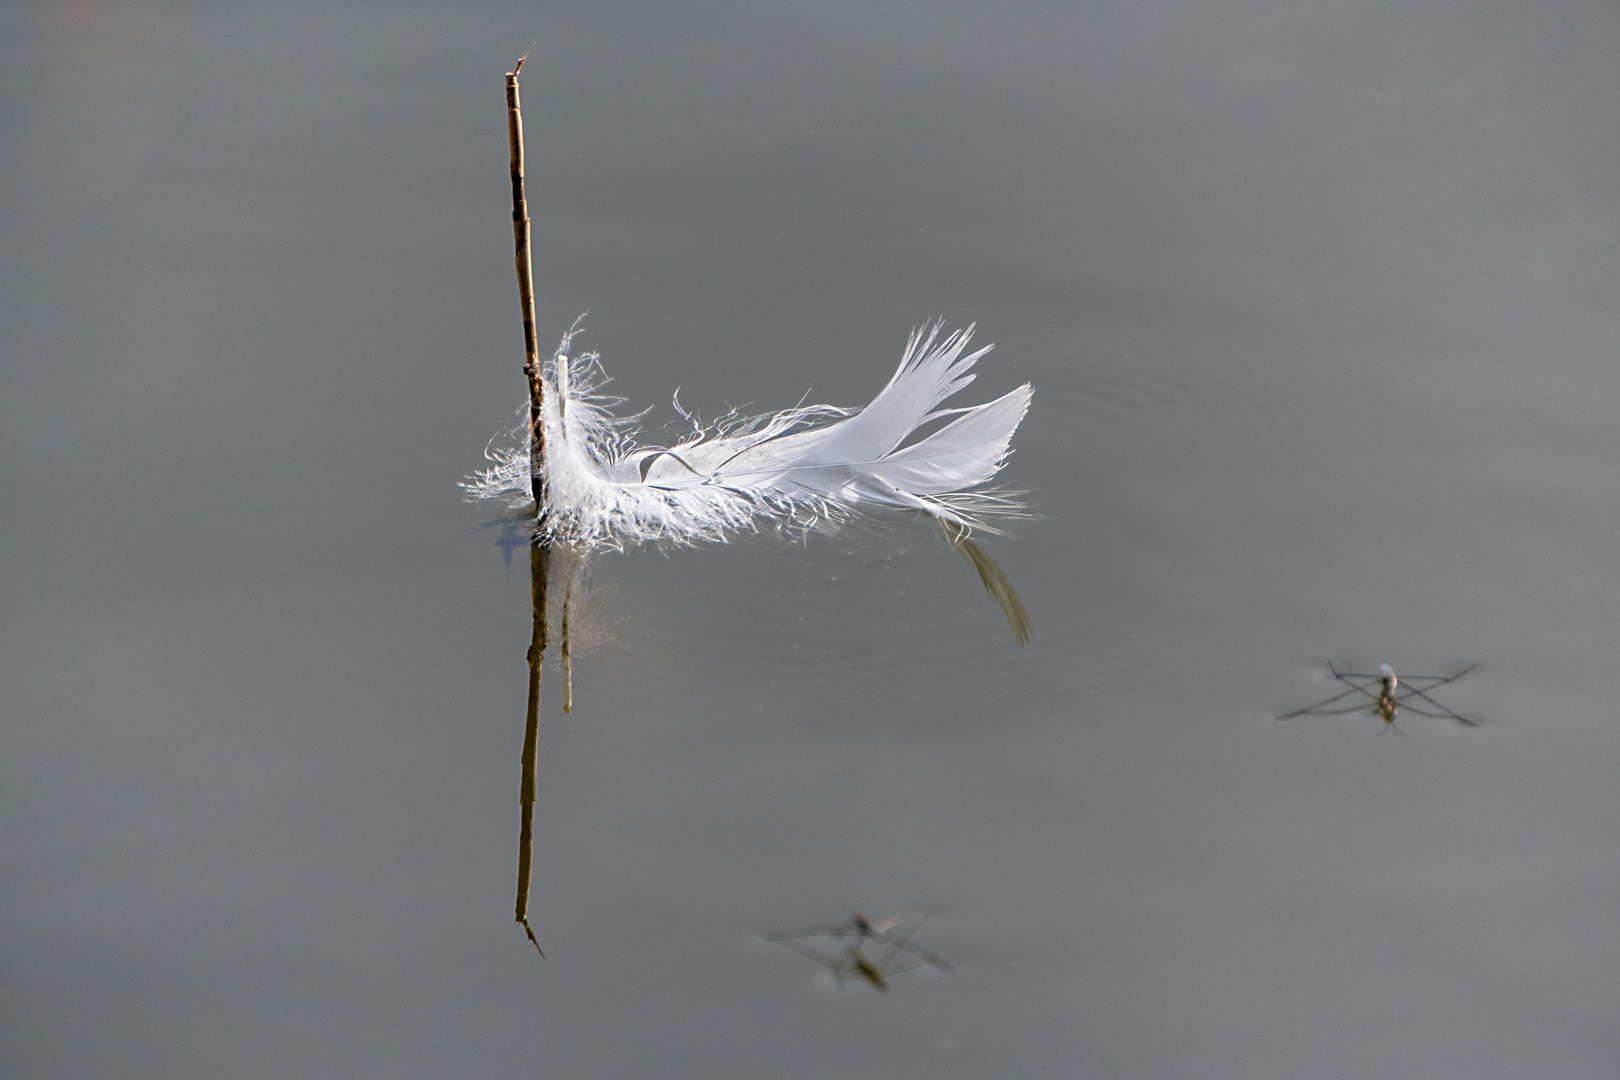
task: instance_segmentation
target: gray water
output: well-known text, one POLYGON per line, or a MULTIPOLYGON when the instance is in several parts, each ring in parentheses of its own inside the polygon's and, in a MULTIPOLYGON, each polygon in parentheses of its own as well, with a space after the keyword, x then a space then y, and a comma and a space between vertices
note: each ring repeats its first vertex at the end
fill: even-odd
POLYGON ((0 8, 0 1048, 8 1077, 1598 1077, 1620 1069, 1620 821, 1619 626, 1620 10, 1609 4, 1281 3, 952 4, 248 5, 91 1, 0 8), (511 261, 502 74, 535 41, 524 83, 542 337, 590 311, 585 339, 658 436, 672 393, 696 410, 867 401, 894 368, 910 327, 939 316, 997 343, 969 397, 1036 386, 1005 477, 1039 515, 983 542, 1023 593, 1036 636, 1021 650, 969 567, 918 521, 882 518, 838 534, 598 556, 574 628, 573 713, 563 715, 554 650, 543 687, 531 918, 545 961, 512 922, 530 604, 527 562, 455 488, 522 403, 522 341, 511 261), (954 974, 824 992, 814 966, 756 934, 914 909, 954 974), (1439 694, 1478 730, 1413 716, 1273 719, 1332 692, 1327 659, 1421 674, 1482 666, 1439 694))

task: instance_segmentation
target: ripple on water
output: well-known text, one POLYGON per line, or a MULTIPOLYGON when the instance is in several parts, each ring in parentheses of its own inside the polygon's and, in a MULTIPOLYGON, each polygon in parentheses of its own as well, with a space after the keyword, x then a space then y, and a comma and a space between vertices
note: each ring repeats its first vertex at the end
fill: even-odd
MULTIPOLYGON (((1074 580, 1013 579, 1031 603, 1036 635, 1026 648, 1018 649, 1005 619, 968 564, 926 536, 889 540, 898 550, 883 552, 881 537, 863 541, 856 551, 840 550, 837 539, 812 539, 808 549, 772 553, 746 550, 717 551, 702 558, 704 583, 692 582, 692 595, 627 634, 612 654, 641 681, 687 695, 753 696, 767 711, 865 724, 884 716, 916 719, 1070 717, 1183 686, 1206 670, 1207 627, 1183 608, 1162 617, 1149 610, 1125 610, 1129 594, 1110 604, 1088 605, 1076 595, 1074 580)), ((675 570, 662 560, 652 569, 675 570)))
POLYGON ((1072 311, 1013 317, 999 335, 998 350, 1018 358, 1020 369, 1036 384, 1036 399, 1043 410, 1056 410, 1080 420, 1137 418, 1145 414, 1214 408, 1225 410, 1241 409, 1246 396, 1242 384, 1243 343, 1212 333, 1210 324, 1135 312, 1125 314, 1072 311))

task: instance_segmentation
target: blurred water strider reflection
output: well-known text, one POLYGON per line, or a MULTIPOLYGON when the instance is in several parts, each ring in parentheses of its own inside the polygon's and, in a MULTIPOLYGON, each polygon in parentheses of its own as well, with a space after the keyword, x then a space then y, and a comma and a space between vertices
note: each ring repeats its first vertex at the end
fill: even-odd
POLYGON ((912 943, 911 939, 927 918, 927 914, 905 913, 874 923, 858 913, 842 924, 760 935, 763 941, 781 945, 826 967, 836 984, 848 981, 863 982, 882 992, 888 992, 888 978, 907 972, 925 969, 941 974, 949 974, 954 968, 943 958, 912 943))
POLYGON ((1393 724, 1400 709, 1425 717, 1449 720, 1470 728, 1479 727, 1478 722, 1457 713, 1435 700, 1428 692, 1459 679, 1478 667, 1473 663, 1449 676, 1398 676, 1388 663, 1381 664, 1377 674, 1342 672, 1330 660, 1327 666, 1333 677, 1349 688, 1315 704, 1280 715, 1278 721, 1310 716, 1350 715, 1365 712, 1374 714, 1383 720, 1388 730, 1405 735, 1393 724), (1428 708, 1412 704, 1413 699, 1421 700, 1428 708))

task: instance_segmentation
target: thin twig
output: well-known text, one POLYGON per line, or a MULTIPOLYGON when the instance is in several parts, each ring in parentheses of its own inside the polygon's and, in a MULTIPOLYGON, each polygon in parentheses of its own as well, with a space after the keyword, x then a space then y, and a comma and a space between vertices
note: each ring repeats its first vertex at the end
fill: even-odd
POLYGON ((527 53, 506 76, 515 258, 524 327, 526 361, 523 369, 528 379, 530 394, 530 466, 531 490, 536 502, 537 517, 543 520, 549 507, 546 488, 546 453, 544 419, 544 386, 538 350, 530 242, 531 232, 525 189, 524 145, 518 75, 527 57, 527 53))

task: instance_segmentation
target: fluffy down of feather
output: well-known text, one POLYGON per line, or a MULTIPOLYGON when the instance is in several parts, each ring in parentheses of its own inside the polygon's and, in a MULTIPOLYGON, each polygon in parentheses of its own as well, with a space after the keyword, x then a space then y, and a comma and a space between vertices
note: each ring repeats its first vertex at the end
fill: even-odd
MULTIPOLYGON (((640 415, 619 418, 611 410, 623 402, 597 393, 607 380, 594 353, 570 358, 575 324, 545 367, 548 505, 537 526, 544 538, 591 547, 619 547, 628 542, 718 542, 739 531, 764 526, 811 528, 835 523, 866 508, 884 506, 918 510, 964 531, 993 531, 991 519, 1018 515, 1022 507, 1004 492, 982 488, 1005 464, 1013 434, 1030 406, 1032 390, 1028 383, 990 402, 962 408, 939 407, 974 379, 970 369, 991 347, 965 354, 974 327, 942 336, 939 323, 913 332, 898 370, 869 405, 855 410, 815 404, 749 418, 732 414, 668 447, 638 445, 634 429, 640 415), (938 420, 944 423, 919 437, 919 430, 938 420)), ((508 442, 492 442, 485 456, 493 464, 462 483, 471 497, 531 503, 527 423, 508 442)))

